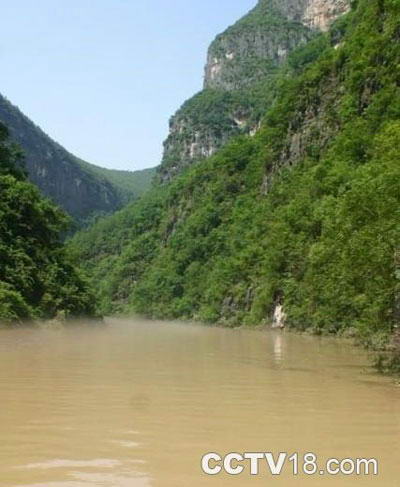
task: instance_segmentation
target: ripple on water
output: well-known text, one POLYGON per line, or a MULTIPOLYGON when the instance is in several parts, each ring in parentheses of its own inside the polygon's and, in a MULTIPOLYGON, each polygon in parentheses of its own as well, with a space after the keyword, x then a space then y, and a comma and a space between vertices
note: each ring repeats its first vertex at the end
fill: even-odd
POLYGON ((45 462, 33 463, 17 467, 17 468, 22 469, 44 469, 67 468, 114 468, 120 466, 121 464, 120 460, 106 459, 97 459, 85 461, 80 460, 58 459, 53 459, 45 462))
POLYGON ((18 487, 99 487, 100 484, 103 487, 151 487, 151 479, 144 477, 135 477, 122 475, 86 474, 73 474, 74 478, 76 475, 76 480, 46 483, 45 486, 41 483, 19 485, 18 487))

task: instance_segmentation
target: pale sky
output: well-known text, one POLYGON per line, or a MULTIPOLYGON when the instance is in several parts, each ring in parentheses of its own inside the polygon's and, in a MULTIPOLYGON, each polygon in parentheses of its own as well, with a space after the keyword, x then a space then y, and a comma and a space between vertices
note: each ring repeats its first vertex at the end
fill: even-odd
POLYGON ((133 170, 157 165, 160 161, 163 141, 168 133, 168 119, 185 100, 201 89, 207 48, 215 36, 237 20, 256 4, 256 0, 45 0, 13 0, 1 6, 0 29, 1 93, 17 106, 48 134, 74 154, 90 162, 106 167, 133 170))

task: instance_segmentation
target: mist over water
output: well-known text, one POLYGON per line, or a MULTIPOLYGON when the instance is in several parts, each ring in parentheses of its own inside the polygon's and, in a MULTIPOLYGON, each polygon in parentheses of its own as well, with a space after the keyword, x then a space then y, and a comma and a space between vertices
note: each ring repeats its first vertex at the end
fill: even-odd
POLYGON ((284 487, 301 486, 362 486, 397 487, 399 478, 400 390, 391 380, 377 376, 368 366, 368 358, 364 352, 340 341, 282 333, 233 330, 132 319, 128 320, 110 320, 107 327, 77 327, 61 330, 0 330, 0 434, 0 487, 175 487, 275 485, 284 487), (200 462, 202 455, 212 450, 222 454, 235 451, 314 452, 322 458, 374 457, 380 460, 380 477, 294 477, 289 474, 274 479, 261 467, 261 477, 250 477, 248 472, 237 477, 220 476, 208 477, 201 473, 200 462))

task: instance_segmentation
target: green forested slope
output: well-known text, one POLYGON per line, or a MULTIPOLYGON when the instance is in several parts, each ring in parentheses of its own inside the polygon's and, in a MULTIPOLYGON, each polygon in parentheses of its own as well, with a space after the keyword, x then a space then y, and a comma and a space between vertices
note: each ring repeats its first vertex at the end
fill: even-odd
POLYGON ((189 169, 164 188, 155 188, 139 202, 75 237, 71 244, 75 255, 89 272, 98 291, 104 312, 135 311, 156 317, 190 318, 235 325, 270 322, 277 303, 284 303, 288 326, 304 330, 310 328, 317 332, 350 332, 375 345, 387 344, 399 323, 400 297, 400 2, 396 0, 360 0, 354 3, 352 12, 324 39, 322 52, 316 60, 306 51, 297 52, 291 62, 297 65, 294 73, 282 76, 275 86, 277 99, 265 117, 262 128, 255 137, 237 137, 213 157, 189 169))
POLYGON ((94 300, 88 289, 87 285, 78 272, 72 265, 67 257, 64 246, 60 242, 60 232, 65 230, 68 221, 65 215, 49 201, 41 196, 37 188, 27 181, 24 172, 17 166, 21 155, 8 141, 8 130, 0 124, 0 324, 4 325, 37 318, 51 318, 60 313, 68 317, 94 314, 94 300))
POLYGON ((112 169, 103 168, 78 159, 78 163, 87 171, 95 175, 108 181, 116 190, 121 204, 125 204, 138 198, 141 196, 151 187, 153 179, 156 173, 156 168, 151 168, 133 171, 112 169))

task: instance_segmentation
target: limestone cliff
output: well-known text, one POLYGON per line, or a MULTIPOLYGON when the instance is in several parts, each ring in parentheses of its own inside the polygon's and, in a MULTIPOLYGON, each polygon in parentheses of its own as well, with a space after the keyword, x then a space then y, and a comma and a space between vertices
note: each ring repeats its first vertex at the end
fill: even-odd
POLYGON ((196 161, 213 155, 217 149, 233 136, 248 131, 248 122, 250 114, 250 108, 246 102, 245 97, 238 93, 212 89, 205 89, 186 102, 176 114, 170 119, 170 133, 164 144, 164 152, 162 164, 159 173, 163 181, 167 181, 180 172, 182 168, 196 161))
POLYGON ((298 21, 310 28, 324 31, 328 30, 332 23, 336 18, 349 10, 350 6, 350 0, 272 0, 276 8, 281 10, 281 11, 288 19, 298 21))
POLYGON ((251 133, 257 130, 259 119, 256 109, 260 104, 255 92, 258 85, 267 82, 294 49, 306 43, 321 31, 327 30, 334 20, 349 9, 350 0, 260 0, 256 7, 236 23, 215 39, 209 48, 205 70, 204 91, 185 103, 171 119, 169 135, 164 145, 164 154, 158 177, 163 181, 168 181, 185 167, 201 159, 212 155, 233 136, 242 133, 251 133))
POLYGON ((247 85, 263 77, 284 61, 292 50, 300 45, 305 43, 317 32, 326 31, 335 19, 349 9, 350 0, 260 0, 257 6, 246 16, 215 39, 209 49, 205 71, 204 87, 219 87, 225 89, 237 89, 247 85))

